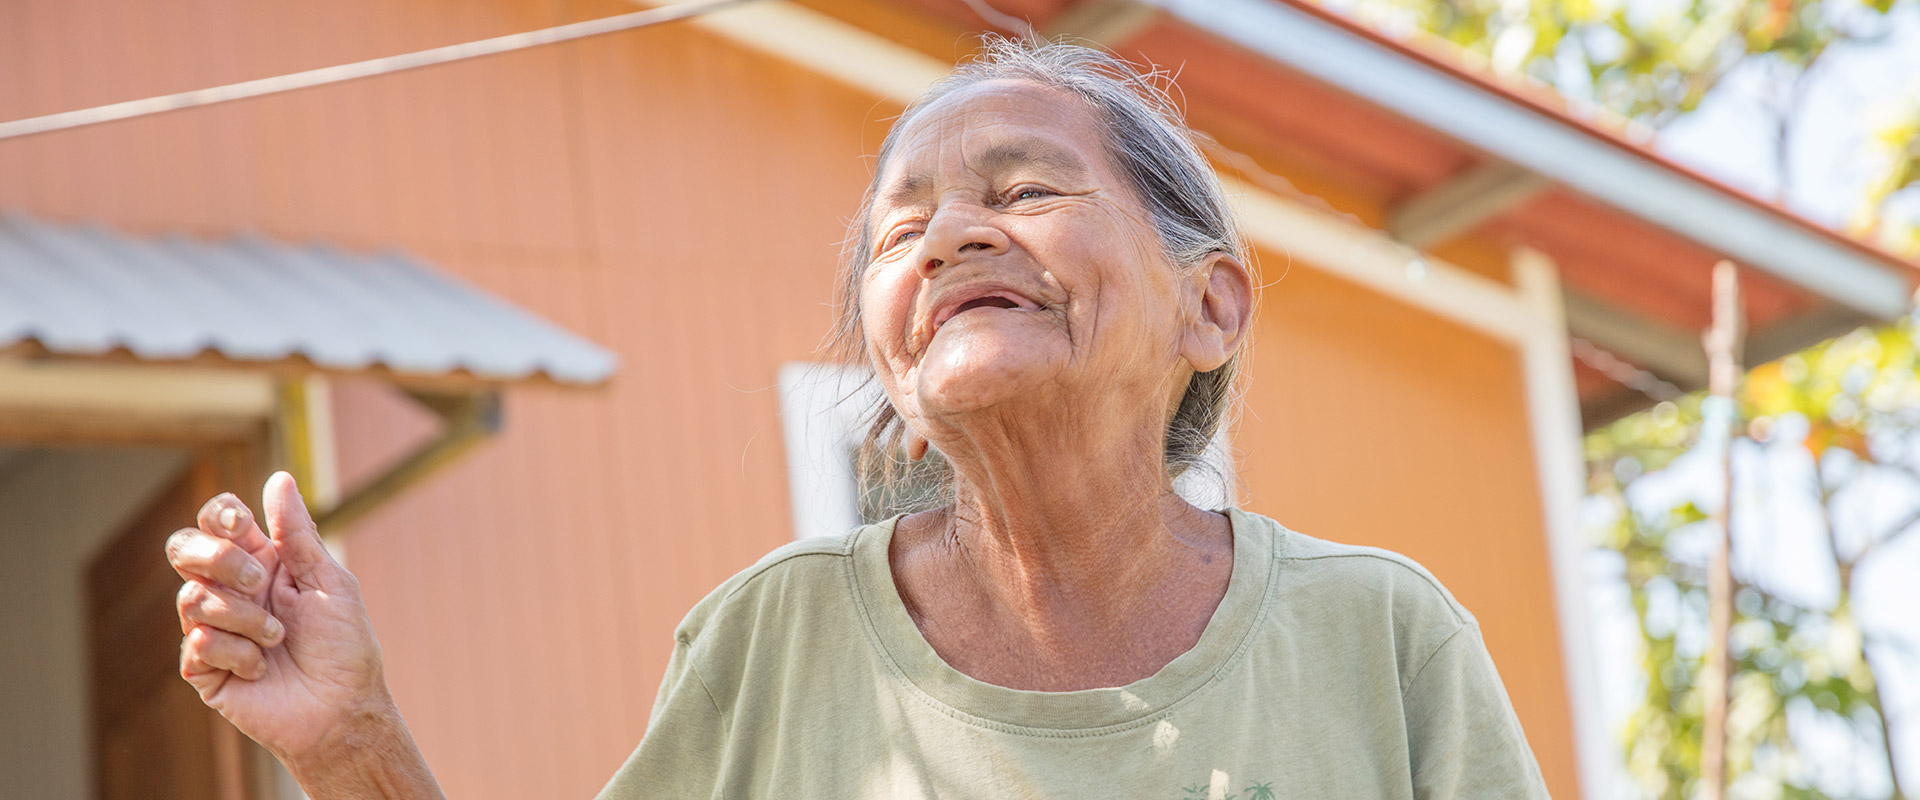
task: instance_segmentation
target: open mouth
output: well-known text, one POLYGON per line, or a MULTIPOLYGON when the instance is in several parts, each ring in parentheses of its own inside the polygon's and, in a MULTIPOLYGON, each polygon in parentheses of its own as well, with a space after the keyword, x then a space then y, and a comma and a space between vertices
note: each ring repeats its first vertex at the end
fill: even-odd
POLYGON ((988 307, 1008 309, 1019 308, 1019 305, 1012 300, 1001 296, 986 296, 965 302, 956 308, 954 315, 958 315, 974 309, 988 307))
POLYGON ((1033 310, 1033 305, 1009 293, 997 292, 969 299, 936 313, 929 333, 936 331, 949 320, 958 315, 984 308, 1011 310, 1033 310))

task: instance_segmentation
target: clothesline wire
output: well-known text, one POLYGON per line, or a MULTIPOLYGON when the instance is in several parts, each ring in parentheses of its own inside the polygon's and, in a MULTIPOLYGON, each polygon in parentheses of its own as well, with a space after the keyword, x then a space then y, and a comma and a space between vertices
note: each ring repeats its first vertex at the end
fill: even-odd
POLYGON ((1570 340, 1571 355, 1578 361, 1620 385, 1633 390, 1658 403, 1676 400, 1688 392, 1646 370, 1642 369, 1588 340, 1574 335, 1570 340))
POLYGON ((697 0, 646 10, 373 59, 206 88, 9 121, 0 123, 0 141, 69 129, 326 85, 645 27, 693 17, 760 0, 697 0))

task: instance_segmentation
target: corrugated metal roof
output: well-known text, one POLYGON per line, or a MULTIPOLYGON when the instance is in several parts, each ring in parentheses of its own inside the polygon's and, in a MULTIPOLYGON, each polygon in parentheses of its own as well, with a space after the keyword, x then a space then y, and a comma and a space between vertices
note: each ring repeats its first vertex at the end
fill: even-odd
POLYGON ((617 358, 609 351, 399 252, 355 254, 325 245, 290 245, 247 233, 217 242, 181 236, 134 237, 91 224, 57 225, 17 213, 0 214, 0 350, 30 341, 61 355, 102 355, 122 348, 142 359, 176 361, 210 353, 241 362, 270 362, 300 357, 324 369, 355 370, 383 367, 396 373, 434 376, 463 371, 484 380, 512 381, 542 376, 568 384, 598 384, 612 376, 617 358))

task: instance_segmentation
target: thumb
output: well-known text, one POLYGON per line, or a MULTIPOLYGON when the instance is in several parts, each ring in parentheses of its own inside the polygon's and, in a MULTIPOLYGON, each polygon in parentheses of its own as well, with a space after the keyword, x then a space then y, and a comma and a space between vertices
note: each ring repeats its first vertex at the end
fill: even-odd
POLYGON ((266 521, 282 565, 286 567, 298 586, 308 589, 327 588, 333 573, 338 567, 320 539, 315 524, 291 475, 283 470, 269 477, 263 491, 263 506, 266 521))

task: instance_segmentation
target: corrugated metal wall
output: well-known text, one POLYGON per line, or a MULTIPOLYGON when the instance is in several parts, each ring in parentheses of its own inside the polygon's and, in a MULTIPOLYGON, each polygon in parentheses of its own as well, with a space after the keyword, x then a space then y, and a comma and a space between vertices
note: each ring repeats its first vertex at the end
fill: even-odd
MULTIPOLYGON (((678 617, 713 585, 791 536, 775 385, 777 364, 807 356, 828 326, 833 255, 892 107, 688 28, 672 26, 231 105, 0 144, 0 204, 53 218, 96 218, 134 231, 259 229, 287 239, 321 239, 352 247, 398 245, 618 351, 622 376, 600 393, 525 388, 511 392, 504 436, 352 531, 348 554, 368 593, 396 694, 449 795, 476 799, 590 796, 640 737, 678 617)), ((1253 507, 1315 536, 1398 548, 1426 562, 1479 616, 1557 796, 1572 796, 1572 758, 1517 360, 1500 346, 1299 267, 1266 294, 1241 445, 1253 507)), ((324 4, 65 2, 0 3, 0 118, 13 118, 301 69, 631 10, 625 3, 350 0, 324 4)), ((342 469, 350 483, 424 433, 425 421, 374 382, 344 381, 336 397, 342 469)))

